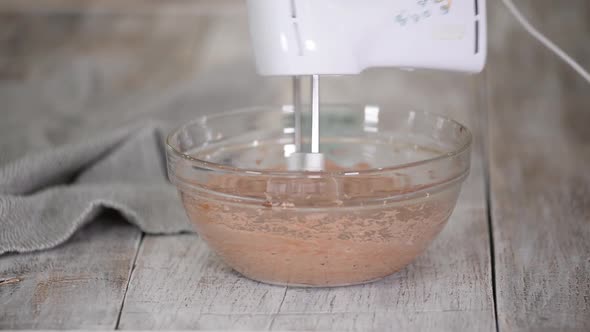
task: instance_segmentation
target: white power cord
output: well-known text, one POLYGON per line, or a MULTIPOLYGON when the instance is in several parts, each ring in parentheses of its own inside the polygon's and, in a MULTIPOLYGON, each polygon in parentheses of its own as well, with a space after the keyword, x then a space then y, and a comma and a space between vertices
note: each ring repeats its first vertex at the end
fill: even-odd
POLYGON ((530 34, 559 57, 565 62, 589 83, 590 83, 590 73, 587 71, 577 62, 545 36, 529 23, 529 22, 520 12, 511 0, 502 0, 505 5, 508 9, 529 34, 530 34))

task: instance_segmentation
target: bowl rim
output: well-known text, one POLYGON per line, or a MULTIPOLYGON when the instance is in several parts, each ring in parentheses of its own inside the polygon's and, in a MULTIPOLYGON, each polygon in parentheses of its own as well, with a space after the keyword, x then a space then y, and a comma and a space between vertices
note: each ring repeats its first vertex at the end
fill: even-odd
MULTIPOLYGON (((413 109, 414 108, 388 112, 414 112, 448 121, 465 131, 466 136, 463 143, 457 148, 449 152, 441 154, 431 158, 391 166, 358 170, 318 171, 312 171, 300 170, 296 171, 288 170, 269 170, 250 168, 241 168, 203 160, 182 152, 170 141, 188 127, 196 125, 205 125, 208 120, 226 116, 237 115, 266 111, 287 113, 293 113, 293 109, 275 105, 267 105, 265 106, 255 106, 203 115, 196 118, 173 130, 166 138, 165 144, 168 152, 191 163, 193 167, 221 173, 246 176, 246 175, 278 177, 305 177, 344 176, 348 177, 359 176, 367 176, 383 174, 421 166, 448 159, 451 159, 464 153, 468 152, 473 142, 473 135, 469 129, 461 123, 447 116, 428 111, 413 109)), ((343 107, 347 108, 362 107, 362 104, 346 104, 326 103, 323 107, 343 107)), ((465 172, 469 172, 469 168, 465 172)))

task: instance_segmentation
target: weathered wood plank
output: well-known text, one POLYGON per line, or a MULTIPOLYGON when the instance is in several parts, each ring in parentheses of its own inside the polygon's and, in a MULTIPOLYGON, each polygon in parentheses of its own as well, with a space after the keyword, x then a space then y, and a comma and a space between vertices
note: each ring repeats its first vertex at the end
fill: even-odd
MULTIPOLYGON (((491 52, 488 70, 489 90, 490 170, 493 229, 499 327, 501 331, 590 330, 590 203, 590 174, 588 167, 590 160, 590 102, 589 85, 538 43, 530 38, 510 16, 500 1, 490 2, 491 16, 491 52)), ((590 64, 589 22, 590 3, 584 0, 570 1, 564 7, 553 1, 518 1, 519 8, 541 29, 588 68, 590 64)))
POLYGON ((219 260, 196 235, 180 235, 167 237, 146 236, 140 251, 124 305, 119 328, 124 329, 174 329, 197 328, 212 329, 237 327, 249 329, 262 329, 269 324, 270 318, 267 313, 275 311, 282 299, 285 291, 284 287, 263 285, 240 276, 219 260))
POLYGON ((45 252, 17 255, 8 255, 0 257, 0 280, 16 278, 17 282, 0 284, 0 329, 73 329, 113 329, 116 325, 134 259, 140 243, 141 232, 132 226, 122 223, 119 216, 111 214, 103 216, 77 234, 65 245, 45 252))
POLYGON ((336 331, 475 331, 486 331, 493 330, 493 322, 490 321, 489 310, 468 312, 451 310, 449 311, 427 311, 423 312, 415 311, 410 314, 406 312, 381 312, 363 313, 356 312, 344 313, 294 314, 277 314, 272 326, 273 330, 336 331), (480 321, 482 325, 474 326, 474 321, 480 321))

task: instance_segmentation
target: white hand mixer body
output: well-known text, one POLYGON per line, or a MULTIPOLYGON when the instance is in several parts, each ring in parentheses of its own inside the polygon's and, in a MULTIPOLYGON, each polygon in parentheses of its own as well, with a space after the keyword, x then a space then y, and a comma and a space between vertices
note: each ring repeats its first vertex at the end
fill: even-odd
POLYGON ((384 67, 421 68, 470 72, 478 72, 483 69, 486 57, 486 13, 485 0, 248 0, 251 36, 258 70, 261 75, 290 75, 357 74, 370 67, 384 67))
MULTIPOLYGON (((486 58, 486 11, 485 0, 247 0, 251 37, 258 71, 260 75, 277 76, 292 76, 313 75, 312 90, 319 91, 318 75, 335 75, 358 74, 367 68, 378 67, 389 67, 444 70, 476 73, 483 69, 486 58)), ((303 161, 304 170, 319 170, 315 161, 313 167, 306 167, 303 161)), ((313 99, 317 94, 312 93, 312 109, 320 102, 313 99)), ((318 146, 318 142, 312 142, 312 146, 318 146)))

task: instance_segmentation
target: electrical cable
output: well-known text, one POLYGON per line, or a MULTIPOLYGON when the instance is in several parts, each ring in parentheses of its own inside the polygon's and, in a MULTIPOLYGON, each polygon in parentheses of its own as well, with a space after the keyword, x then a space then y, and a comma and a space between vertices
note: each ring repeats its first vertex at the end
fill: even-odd
POLYGON ((502 0, 505 5, 511 13, 523 27, 526 31, 541 43, 565 62, 590 84, 590 73, 586 70, 569 55, 535 28, 521 13, 511 0, 502 0))

